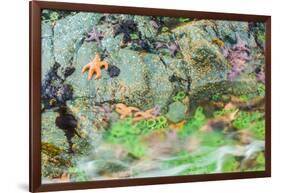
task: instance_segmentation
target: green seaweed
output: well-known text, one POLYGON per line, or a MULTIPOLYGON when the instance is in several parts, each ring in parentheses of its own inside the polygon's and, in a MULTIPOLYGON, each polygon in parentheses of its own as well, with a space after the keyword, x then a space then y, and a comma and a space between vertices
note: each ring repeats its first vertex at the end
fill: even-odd
POLYGON ((71 178, 71 179, 75 179, 75 181, 88 181, 89 179, 83 170, 80 169, 75 167, 70 167, 68 170, 68 174, 70 174, 71 178))
POLYGON ((251 130, 256 138, 262 140, 264 140, 265 136, 265 120, 261 120, 256 122, 254 127, 251 128, 251 130))
POLYGON ((178 92, 173 98, 173 101, 180 101, 181 102, 186 96, 185 92, 183 91, 178 92))
POLYGON ((265 165, 265 157, 263 152, 261 152, 257 155, 256 160, 256 164, 257 166, 261 166, 264 167, 265 165))
POLYGON ((127 140, 125 143, 125 147, 126 146, 129 153, 130 154, 134 157, 136 158, 140 158, 144 156, 145 154, 146 149, 147 147, 143 144, 139 138, 136 138, 132 137, 131 140, 127 140))
POLYGON ((160 116, 155 119, 143 120, 142 120, 138 122, 134 125, 133 124, 134 130, 136 130, 140 132, 137 134, 147 134, 154 130, 159 129, 166 128, 168 126, 167 119, 167 118, 163 116, 160 116))
POLYGON ((259 139, 263 140, 265 136, 265 121, 263 118, 263 113, 257 112, 259 111, 251 112, 247 112, 241 111, 240 113, 239 111, 238 117, 233 121, 233 125, 236 129, 240 130, 247 129, 252 132, 253 135, 258 139, 259 139))
POLYGON ((221 94, 215 93, 217 94, 213 94, 211 97, 212 100, 217 101, 221 100, 222 96, 221 94))
POLYGON ((243 101, 244 102, 245 102, 251 99, 251 96, 247 95, 242 95, 238 97, 240 98, 239 99, 243 101))
POLYGON ((231 156, 229 156, 226 158, 225 159, 223 163, 222 170, 224 172, 231 172, 236 171, 240 164, 239 161, 236 160, 235 157, 231 156))
POLYGON ((183 23, 192 21, 192 19, 190 18, 180 17, 179 16, 178 21, 182 23, 183 21, 183 23))
POLYGON ((136 33, 132 33, 131 32, 130 37, 132 40, 136 40, 140 38, 139 37, 136 33))
POLYGON ((169 28, 165 26, 161 28, 161 32, 164 33, 169 31, 169 28))
POLYGON ((244 171, 264 171, 265 169, 265 156, 264 152, 261 152, 257 153, 254 159, 254 164, 249 167, 245 166, 247 167, 244 166, 242 169, 244 171))
POLYGON ((155 119, 143 120, 138 122, 134 124, 132 120, 133 119, 130 119, 120 120, 113 124, 110 130, 107 131, 104 136, 107 142, 115 144, 120 144, 125 146, 125 147, 131 155, 137 158, 138 158, 142 157, 145 153, 146 147, 142 142, 141 140, 141 136, 149 133, 157 129, 159 129, 167 127, 167 120, 165 117, 161 116, 155 119))
POLYGON ((234 120, 233 125, 235 128, 240 129, 245 129, 249 128, 254 121, 256 121, 262 117, 262 114, 259 112, 249 112, 241 111, 240 113, 239 111, 238 117, 234 120))
POLYGON ((146 122, 147 127, 153 129, 156 127, 156 120, 152 119, 148 120, 146 122))
POLYGON ((177 159, 174 159, 166 161, 163 162, 163 167, 167 167, 168 168, 178 166, 186 165, 187 164, 191 166, 189 167, 179 174, 182 175, 199 174, 209 173, 213 173, 216 169, 216 163, 214 162, 207 165, 202 166, 200 163, 205 159, 208 154, 207 152, 199 154, 195 153, 189 153, 185 151, 184 151, 177 153, 174 157, 177 159))
POLYGON ((194 116, 185 124, 183 128, 179 133, 180 136, 184 137, 196 131, 203 126, 206 120, 206 117, 203 111, 203 109, 202 107, 198 107, 195 112, 194 116))
MULTIPOLYGON (((203 162, 204 163, 206 159, 210 154, 210 152, 204 152, 200 153, 196 152, 191 152, 191 153, 184 151, 182 151, 173 156, 175 159, 164 161, 163 162, 163 167, 169 168, 171 167, 182 166, 187 164, 191 167, 189 167, 179 174, 181 175, 200 174, 213 173, 217 171, 218 166, 216 161, 210 163, 206 165, 201 163, 203 162)), ((221 170, 224 172, 235 172, 240 165, 240 161, 236 160, 234 156, 228 156, 224 158, 221 170)))
POLYGON ((264 96, 265 94, 265 85, 262 83, 258 83, 257 87, 257 91, 259 96, 264 96))
POLYGON ((157 120, 157 123, 156 128, 161 129, 159 128, 164 128, 168 126, 167 122, 167 118, 163 116, 159 116, 156 120, 157 120))
POLYGON ((258 31, 256 35, 257 36, 257 40, 263 44, 265 43, 265 32, 263 31, 258 31))
POLYGON ((226 140, 224 135, 220 132, 213 132, 209 133, 202 133, 200 137, 201 137, 201 145, 211 147, 218 147, 223 145, 226 144, 226 140))
POLYGON ((141 142, 138 136, 141 132, 140 127, 138 127, 134 126, 131 119, 127 119, 125 120, 120 120, 112 125, 112 127, 109 131, 105 133, 105 140, 110 143, 115 144, 120 144, 125 146, 129 153, 138 158, 143 156, 145 152, 145 147, 141 142))
POLYGON ((265 96, 265 87, 264 83, 260 83, 262 82, 258 83, 256 89, 256 93, 243 94, 243 95, 238 96, 241 101, 246 102, 258 96, 265 96))
POLYGON ((219 117, 232 112, 236 111, 238 109, 232 108, 230 109, 224 109, 218 110, 213 112, 213 116, 216 118, 217 117, 219 117))

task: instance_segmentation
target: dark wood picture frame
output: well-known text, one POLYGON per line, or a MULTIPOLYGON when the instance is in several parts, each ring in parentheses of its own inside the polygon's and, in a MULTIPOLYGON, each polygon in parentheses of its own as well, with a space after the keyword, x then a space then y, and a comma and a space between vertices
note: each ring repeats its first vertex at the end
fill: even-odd
POLYGON ((30 17, 30 66, 30 141, 30 165, 29 190, 33 192, 82 189, 97 188, 116 187, 155 184, 176 183, 204 181, 250 178, 271 177, 271 17, 262 15, 249 15, 241 14, 219 13, 175 10, 128 7, 87 4, 30 1, 29 3, 30 17), (56 9, 77 11, 114 13, 156 16, 188 17, 202 19, 217 19, 243 21, 248 21, 265 22, 266 26, 266 40, 265 55, 266 69, 265 67, 266 79, 265 81, 266 89, 265 119, 266 117, 265 152, 266 161, 265 164, 265 171, 228 173, 212 174, 181 176, 161 177, 130 179, 114 180, 94 181, 69 183, 47 184, 41 184, 41 126, 40 94, 41 76, 41 27, 41 9, 56 9))

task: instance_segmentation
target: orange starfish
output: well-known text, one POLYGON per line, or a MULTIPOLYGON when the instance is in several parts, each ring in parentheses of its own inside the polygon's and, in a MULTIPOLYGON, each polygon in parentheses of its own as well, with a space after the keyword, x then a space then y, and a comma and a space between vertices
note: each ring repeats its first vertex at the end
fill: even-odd
POLYGON ((116 113, 117 111, 120 115, 120 119, 124 119, 126 117, 131 117, 135 111, 136 112, 140 110, 139 109, 135 107, 129 107, 124 104, 120 103, 118 104, 116 104, 116 113))
POLYGON ((136 121, 138 121, 146 119, 146 120, 149 119, 153 119, 157 117, 154 115, 153 116, 154 109, 153 107, 153 109, 149 109, 149 110, 143 112, 139 112, 135 113, 134 118, 133 120, 136 121))
POLYGON ((87 72, 85 71, 89 70, 88 76, 88 80, 92 80, 91 79, 93 75, 93 74, 97 74, 96 75, 94 79, 96 80, 101 78, 101 68, 102 68, 108 69, 108 63, 101 61, 100 55, 97 53, 94 59, 89 63, 84 66, 82 70, 82 73, 87 72))

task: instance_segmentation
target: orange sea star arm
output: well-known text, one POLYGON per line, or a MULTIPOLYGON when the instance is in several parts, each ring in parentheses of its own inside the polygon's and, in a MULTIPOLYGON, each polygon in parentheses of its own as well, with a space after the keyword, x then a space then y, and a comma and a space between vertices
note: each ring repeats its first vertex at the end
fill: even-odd
POLYGON ((90 67, 91 66, 91 62, 87 64, 83 67, 82 72, 83 73, 87 71, 90 67))
POLYGON ((101 78, 101 72, 100 68, 95 68, 94 72, 95 72, 96 75, 94 79, 96 80, 101 78))

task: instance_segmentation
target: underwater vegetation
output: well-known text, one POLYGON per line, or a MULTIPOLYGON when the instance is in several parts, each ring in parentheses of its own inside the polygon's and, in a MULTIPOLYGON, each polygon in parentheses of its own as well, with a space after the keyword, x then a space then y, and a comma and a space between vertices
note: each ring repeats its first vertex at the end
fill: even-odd
POLYGON ((41 155, 42 159, 42 183, 91 181, 96 180, 182 175, 258 171, 265 170, 265 63, 264 59, 265 27, 263 23, 192 19, 181 17, 166 17, 92 13, 86 12, 67 12, 56 10, 42 10, 42 83, 41 87, 42 139, 41 155))
POLYGON ((179 134, 182 136, 186 136, 198 130, 202 127, 206 120, 206 118, 201 107, 198 107, 195 112, 194 116, 190 119, 188 123, 184 125, 184 126, 180 132, 179 134))
POLYGON ((182 92, 178 92, 173 98, 174 101, 182 101, 186 96, 185 92, 181 91, 182 92))
POLYGON ((240 112, 237 118, 234 120, 233 125, 233 126, 239 130, 249 130, 254 136, 256 138, 261 140, 264 139, 265 135, 265 131, 264 124, 265 126, 264 114, 259 112, 250 112, 252 113, 246 112, 240 112))
POLYGON ((133 127, 131 121, 133 120, 125 120, 118 123, 118 122, 113 125, 112 126, 111 130, 106 135, 105 139, 111 143, 117 144, 121 144, 125 146, 130 154, 138 158, 144 155, 145 147, 141 142, 138 135, 141 133, 140 128, 136 126, 133 127))

